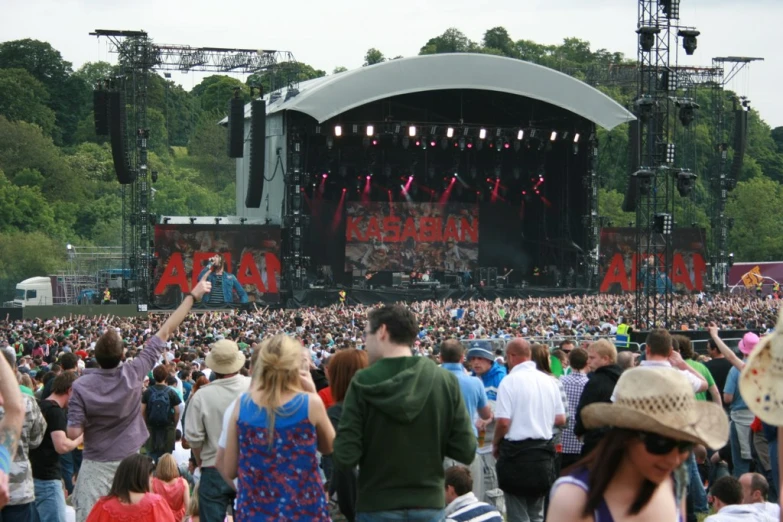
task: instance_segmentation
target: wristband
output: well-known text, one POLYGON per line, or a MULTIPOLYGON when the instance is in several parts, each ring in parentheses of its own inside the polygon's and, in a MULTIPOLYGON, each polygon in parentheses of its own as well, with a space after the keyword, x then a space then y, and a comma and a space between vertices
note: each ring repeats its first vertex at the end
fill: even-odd
POLYGON ((186 296, 186 297, 189 296, 193 299, 194 303, 198 303, 199 301, 192 293, 188 293, 186 296))

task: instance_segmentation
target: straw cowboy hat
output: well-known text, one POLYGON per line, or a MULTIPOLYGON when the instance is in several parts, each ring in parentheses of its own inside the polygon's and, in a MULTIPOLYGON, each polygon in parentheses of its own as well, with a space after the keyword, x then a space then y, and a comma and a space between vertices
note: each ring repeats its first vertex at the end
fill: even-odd
POLYGON ((742 372, 739 384, 740 394, 751 411, 765 423, 777 426, 783 425, 783 334, 781 330, 783 326, 783 309, 782 307, 774 333, 766 336, 760 340, 751 353, 742 372))
POLYGON ((648 367, 626 370, 618 380, 614 393, 614 403, 596 403, 586 406, 582 411, 582 419, 586 428, 614 427, 653 433, 673 439, 703 444, 712 449, 719 449, 725 445, 729 436, 728 420, 722 408, 711 402, 697 401, 691 384, 680 372, 673 369, 648 367))
POLYGON ((208 368, 217 373, 223 375, 235 373, 239 371, 244 365, 246 360, 245 355, 239 351, 238 345, 233 341, 222 339, 210 345, 210 352, 206 358, 206 364, 208 368))

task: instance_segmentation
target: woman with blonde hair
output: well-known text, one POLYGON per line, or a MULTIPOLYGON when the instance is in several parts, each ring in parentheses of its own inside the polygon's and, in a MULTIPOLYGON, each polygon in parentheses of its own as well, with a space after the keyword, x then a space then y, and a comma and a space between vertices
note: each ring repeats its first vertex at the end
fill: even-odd
POLYGON ((236 521, 257 520, 290 520, 299 519, 317 522, 330 520, 318 466, 317 451, 325 455, 331 454, 335 431, 318 396, 310 373, 303 365, 301 344, 289 336, 280 334, 263 342, 254 370, 251 391, 242 395, 229 423, 226 448, 221 471, 224 476, 231 479, 238 478, 238 501, 236 521))
POLYGON ((176 519, 180 520, 184 517, 186 508, 190 501, 190 495, 188 483, 180 475, 176 461, 171 454, 165 453, 159 460, 156 469, 156 475, 153 481, 153 492, 159 495, 165 499, 174 514, 176 519))
POLYGON ((194 488, 188 505, 185 516, 182 522, 199 522, 200 518, 199 513, 198 490, 198 483, 194 488))

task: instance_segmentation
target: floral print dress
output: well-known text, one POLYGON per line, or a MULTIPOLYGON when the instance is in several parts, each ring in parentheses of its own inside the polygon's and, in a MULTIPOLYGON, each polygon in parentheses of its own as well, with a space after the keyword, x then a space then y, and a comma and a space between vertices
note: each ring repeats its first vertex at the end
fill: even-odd
POLYGON ((245 393, 241 398, 237 423, 239 443, 238 478, 238 503, 235 519, 240 522, 275 520, 280 522, 301 521, 326 522, 330 520, 323 486, 318 469, 316 428, 308 419, 308 395, 302 392, 279 409, 275 416, 275 438, 270 448, 267 437, 267 414, 245 393))

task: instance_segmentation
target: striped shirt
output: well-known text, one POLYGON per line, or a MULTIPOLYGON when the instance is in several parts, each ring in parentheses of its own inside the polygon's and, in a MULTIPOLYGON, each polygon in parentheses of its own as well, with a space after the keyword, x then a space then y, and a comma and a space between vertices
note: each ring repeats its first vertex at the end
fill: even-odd
POLYGON ((446 517, 446 522, 504 522, 501 514, 493 507, 486 503, 478 501, 473 492, 469 492, 464 495, 458 497, 447 506, 445 511, 446 517))
POLYGON ((223 274, 214 274, 214 281, 207 301, 209 305, 220 305, 225 304, 225 299, 223 289, 223 274))

